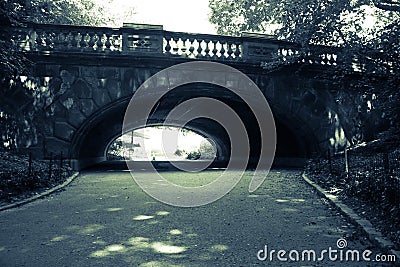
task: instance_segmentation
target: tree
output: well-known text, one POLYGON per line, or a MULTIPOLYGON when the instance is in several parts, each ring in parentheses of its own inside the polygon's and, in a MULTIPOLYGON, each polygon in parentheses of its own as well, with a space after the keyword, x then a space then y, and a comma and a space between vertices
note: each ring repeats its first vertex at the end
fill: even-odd
POLYGON ((176 152, 175 150, 174 155, 180 157, 184 155, 185 153, 185 151, 180 149, 176 149, 176 152))
POLYGON ((91 26, 102 26, 117 27, 121 26, 124 21, 133 17, 134 11, 132 3, 126 3, 116 0, 101 1, 89 0, 20 0, 14 1, 4 0, 1 5, 0 13, 2 22, 7 22, 2 25, 13 26, 22 22, 46 23, 53 24, 82 25, 91 26), (116 8, 118 6, 121 8, 116 8))
POLYGON ((199 151, 191 151, 193 152, 189 152, 187 155, 186 159, 191 160, 196 160, 200 159, 201 155, 199 151))
POLYGON ((385 10, 391 11, 395 11, 399 12, 400 10, 400 1, 396 0, 395 1, 387 0, 383 0, 381 1, 377 0, 373 0, 374 5, 379 8, 385 10))
MULTIPOLYGON (((340 45, 349 42, 352 37, 356 37, 362 32, 365 25, 365 19, 369 14, 370 9, 366 9, 366 7, 372 8, 367 0, 342 1, 338 0, 327 1, 321 0, 293 0, 289 1, 265 0, 240 0, 236 1, 228 0, 222 1, 210 0, 209 5, 211 9, 210 21, 217 25, 217 33, 222 34, 239 35, 244 31, 251 31, 274 34, 278 38, 306 45, 313 43, 332 45, 340 45)), ((376 12, 375 8, 374 13, 382 22, 387 24, 393 22, 393 18, 398 19, 398 15, 392 12, 376 12)), ((381 30, 383 25, 379 24, 375 31, 381 30)))
POLYGON ((208 141, 204 141, 200 144, 199 151, 200 155, 200 159, 214 159, 216 155, 216 148, 207 140, 208 141))
POLYGON ((19 53, 13 38, 12 27, 24 27, 28 23, 41 23, 116 27, 121 25, 123 21, 131 17, 134 13, 132 4, 120 2, 121 8, 116 11, 115 4, 116 0, 103 1, 89 0, 4 0, 0 2, 0 120, 2 124, 0 128, 0 148, 15 149, 29 146, 38 140, 38 124, 42 121, 41 117, 44 113, 43 108, 49 96, 49 90, 38 90, 40 84, 35 78, 30 76, 29 71, 26 67, 29 62, 23 55, 19 53), (113 9, 108 8, 110 4, 114 4, 113 9))
MULTIPOLYGON (((264 64, 265 69, 273 71, 289 63, 296 63, 307 56, 311 45, 320 45, 340 48, 340 57, 348 60, 347 64, 341 64, 334 69, 321 74, 318 78, 325 79, 338 83, 355 71, 353 62, 357 61, 358 73, 360 78, 338 93, 338 98, 346 95, 346 90, 356 92, 363 100, 362 106, 367 107, 371 105, 372 109, 379 110, 380 116, 391 125, 391 134, 399 133, 400 125, 399 111, 400 101, 399 91, 400 53, 400 44, 399 40, 400 32, 400 14, 393 11, 398 11, 400 4, 399 0, 376 0, 372 3, 367 0, 342 1, 338 0, 327 1, 321 0, 292 0, 288 1, 266 0, 252 0, 224 1, 210 0, 209 5, 211 9, 210 21, 217 25, 217 33, 224 34, 240 35, 241 31, 254 31, 263 33, 274 34, 276 38, 294 42, 298 44, 298 53, 286 57, 284 61, 278 56, 264 64)), ((351 142, 359 142, 359 138, 353 138, 356 134, 360 117, 364 117, 361 123, 365 129, 369 128, 370 115, 360 116, 359 112, 353 112, 354 118, 340 118, 344 121, 354 121, 353 129, 348 128, 346 135, 351 142)), ((352 108, 355 110, 359 109, 360 102, 352 108)))
POLYGON ((112 143, 108 149, 107 154, 107 159, 110 160, 123 160, 124 158, 124 147, 123 142, 121 139, 117 139, 112 143))

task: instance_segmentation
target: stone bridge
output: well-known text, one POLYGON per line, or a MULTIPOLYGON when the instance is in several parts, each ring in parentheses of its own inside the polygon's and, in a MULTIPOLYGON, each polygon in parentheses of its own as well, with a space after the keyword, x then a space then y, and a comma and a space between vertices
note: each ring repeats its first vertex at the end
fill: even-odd
MULTIPOLYGON (((297 53, 295 44, 277 40, 267 36, 246 33, 239 37, 170 32, 157 25, 126 24, 120 29, 93 27, 42 25, 32 24, 25 28, 13 29, 20 48, 33 63, 32 72, 38 82, 37 87, 48 91, 50 100, 45 109, 43 128, 38 142, 30 147, 36 157, 45 158, 61 152, 73 160, 75 169, 81 169, 105 160, 108 146, 120 135, 124 113, 133 94, 147 79, 161 70, 177 64, 192 61, 212 61, 226 64, 243 72, 257 84, 271 107, 277 128, 277 143, 276 156, 288 162, 292 159, 304 159, 316 154, 326 153, 328 147, 335 143, 347 142, 339 118, 343 117, 331 92, 336 86, 316 77, 322 70, 340 64, 340 57, 332 49, 324 47, 313 47, 306 59, 272 71, 263 67, 277 56, 284 61, 297 53)), ((215 85, 203 83, 192 83, 174 89, 159 101, 154 109, 152 118, 144 118, 144 125, 160 125, 170 110, 183 101, 200 96, 211 97, 222 101, 232 107, 244 122, 249 135, 251 151, 251 161, 256 161, 259 152, 260 132, 254 117, 248 107, 240 98, 215 85)), ((185 125, 190 129, 213 140, 217 146, 217 160, 225 161, 230 152, 229 139, 221 126, 206 119, 197 119, 185 125)), ((226 73, 220 73, 220 78, 227 84, 235 82, 235 78, 226 73)))

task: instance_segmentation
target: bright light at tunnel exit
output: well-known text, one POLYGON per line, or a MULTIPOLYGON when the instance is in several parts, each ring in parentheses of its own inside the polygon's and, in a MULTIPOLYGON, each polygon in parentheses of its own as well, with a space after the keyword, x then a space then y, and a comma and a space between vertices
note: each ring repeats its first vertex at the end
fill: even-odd
MULTIPOLYGON (((192 131, 175 127, 154 126, 138 129, 132 132, 129 132, 118 138, 110 146, 108 152, 109 157, 118 156, 131 160, 155 160, 159 161, 166 160, 186 160, 189 153, 201 151, 201 147, 214 147, 214 145, 206 138, 192 131), (118 147, 118 142, 125 145, 118 147), (130 146, 125 144, 132 144, 130 146)), ((215 147, 212 151, 215 157, 215 147)))

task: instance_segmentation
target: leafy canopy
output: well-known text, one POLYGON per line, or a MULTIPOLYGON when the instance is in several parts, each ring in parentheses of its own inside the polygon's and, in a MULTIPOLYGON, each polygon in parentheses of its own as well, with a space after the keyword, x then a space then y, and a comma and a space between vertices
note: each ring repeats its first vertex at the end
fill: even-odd
POLYGON ((44 108, 51 102, 51 93, 48 87, 39 86, 40 82, 29 74, 29 68, 32 64, 18 51, 17 44, 13 39, 12 27, 23 27, 28 23, 37 23, 58 24, 100 26, 119 27, 124 21, 131 20, 134 13, 133 2, 120 0, 107 0, 103 1, 89 0, 1 0, 0 5, 0 121, 0 148, 15 149, 19 147, 27 147, 39 143, 40 131, 44 128, 39 124, 43 123, 44 108))
MULTIPOLYGON (((262 66, 267 69, 273 70, 291 62, 296 62, 309 51, 310 45, 319 45, 340 47, 341 51, 339 56, 347 62, 338 66, 329 73, 325 73, 324 79, 329 79, 339 82, 349 74, 357 72, 360 78, 338 94, 340 98, 347 98, 352 97, 349 92, 358 92, 365 103, 356 103, 352 109, 359 110, 359 105, 371 109, 379 109, 381 121, 389 120, 390 127, 394 129, 394 133, 400 134, 400 95, 399 91, 400 81, 400 11, 400 0, 352 0, 348 1, 336 0, 291 0, 287 1, 269 0, 209 0, 209 7, 211 8, 210 21, 216 25, 218 34, 239 35, 244 31, 272 34, 277 38, 301 44, 298 53, 293 56, 292 60, 280 61, 278 57, 262 66), (378 84, 376 79, 384 79, 384 83, 378 84)), ((354 125, 361 126, 368 130, 369 116, 360 116, 360 112, 356 111, 357 117, 351 118, 341 118, 350 122, 355 121, 354 125), (364 117, 363 122, 359 122, 359 117, 364 117)), ((345 133, 348 137, 352 138, 352 133, 345 133)))

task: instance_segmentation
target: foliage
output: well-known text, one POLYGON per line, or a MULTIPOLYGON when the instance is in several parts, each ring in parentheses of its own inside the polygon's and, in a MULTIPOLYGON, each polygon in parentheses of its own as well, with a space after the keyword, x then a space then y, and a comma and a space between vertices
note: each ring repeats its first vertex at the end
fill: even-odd
POLYGON ((219 34, 240 35, 241 32, 248 31, 275 34, 277 38, 295 42, 304 45, 315 43, 329 45, 339 45, 349 41, 352 38, 361 38, 366 37, 365 32, 367 30, 367 35, 380 30, 386 25, 393 22, 393 18, 399 18, 394 12, 383 12, 370 6, 370 2, 366 0, 343 1, 337 0, 328 1, 320 0, 293 0, 284 2, 275 0, 242 0, 234 1, 228 0, 222 1, 210 0, 209 5, 211 9, 210 21, 216 25, 219 34), (375 20, 374 17, 379 19, 375 26, 367 25, 366 20, 375 20))
POLYGON ((122 22, 133 15, 132 5, 116 0, 105 1, 85 0, 18 0, 14 1, 4 0, 0 2, 0 22, 2 26, 0 30, 0 119, 1 123, 0 130, 0 147, 14 150, 23 147, 28 147, 38 141, 38 136, 42 128, 43 119, 52 100, 52 93, 44 82, 29 75, 31 62, 18 51, 17 46, 9 27, 25 27, 27 22, 42 23, 65 24, 99 26, 120 26, 122 22), (120 9, 108 9, 109 4, 120 5, 120 9))
POLYGON ((187 155, 186 159, 191 160, 196 160, 200 159, 201 155, 199 151, 191 151, 193 152, 189 152, 187 155))
POLYGON ((379 8, 384 10, 395 11, 400 11, 400 1, 398 0, 373 0, 373 3, 379 8))
MULTIPOLYGON (((113 141, 109 147, 107 151, 107 159, 110 160, 124 160, 131 157, 131 155, 135 153, 135 148, 141 147, 142 146, 138 143, 134 143, 133 141, 133 137, 139 137, 143 138, 143 135, 139 133, 132 131, 128 134, 130 135, 129 137, 130 141, 128 141, 122 136, 113 141)), ((127 134, 123 136, 127 137, 127 134)))
POLYGON ((195 151, 192 151, 188 153, 186 158, 190 160, 199 160, 199 159, 203 160, 210 159, 214 159, 216 155, 216 148, 208 141, 203 141, 200 145, 199 149, 195 151))
POLYGON ((208 141, 204 141, 200 144, 199 151, 201 160, 202 159, 214 159, 216 155, 216 148, 208 141))
POLYGON ((306 168, 306 172, 308 176, 328 192, 337 195, 341 200, 356 206, 363 214, 368 216, 371 221, 376 224, 395 242, 400 245, 400 167, 399 163, 400 157, 400 150, 397 145, 392 144, 383 149, 381 144, 376 144, 372 144, 349 151, 348 156, 349 172, 345 173, 345 160, 343 154, 333 156, 330 163, 327 159, 315 159, 309 161, 306 168))
POLYGON ((123 152, 123 142, 121 139, 117 139, 111 144, 107 151, 107 159, 110 160, 122 160, 124 159, 123 152))
POLYGON ((134 13, 133 5, 117 0, 100 1, 90 0, 21 0, 13 1, 5 0, 1 5, 1 21, 8 22, 8 26, 26 22, 76 25, 99 26, 120 27, 124 21, 133 17, 134 13), (108 8, 113 5, 112 9, 108 8))
POLYGON ((184 155, 185 151, 180 149, 177 149, 174 153, 174 155, 180 157, 184 155))
MULTIPOLYGON (((376 127, 371 121, 371 114, 361 114, 356 110, 369 106, 374 102, 371 109, 377 109, 375 121, 383 121, 383 125, 389 124, 391 134, 398 134, 400 127, 400 98, 398 89, 400 84, 400 44, 399 40, 400 32, 400 14, 392 11, 399 11, 400 1, 384 0, 377 0, 373 1, 361 0, 344 1, 336 0, 329 1, 321 0, 293 0, 289 1, 263 0, 252 0, 224 1, 210 0, 209 5, 212 11, 210 21, 217 25, 217 33, 224 34, 238 35, 243 31, 252 31, 270 34, 274 34, 276 38, 299 43, 298 52, 290 56, 285 55, 285 61, 278 56, 263 65, 265 69, 272 71, 286 64, 299 62, 303 58, 307 56, 311 45, 319 45, 339 47, 338 57, 341 60, 337 67, 327 71, 317 78, 329 80, 336 84, 353 77, 353 82, 344 85, 337 94, 338 102, 349 94, 361 98, 364 102, 355 101, 352 113, 355 117, 339 119, 343 120, 354 121, 353 125, 347 125, 346 135, 351 143, 363 141, 353 136, 360 133, 356 128, 362 126, 363 136, 367 137, 369 129, 376 127)), ((368 136, 372 139, 377 137, 368 136)))
POLYGON ((60 169, 59 159, 53 160, 51 176, 49 174, 49 162, 31 159, 31 166, 29 163, 29 157, 26 155, 19 155, 5 151, 0 149, 0 202, 3 201, 9 202, 20 196, 43 190, 47 188, 55 185, 63 181, 72 174, 72 170, 66 163, 64 159, 62 168, 60 169), (28 169, 30 165, 32 169, 28 169))

